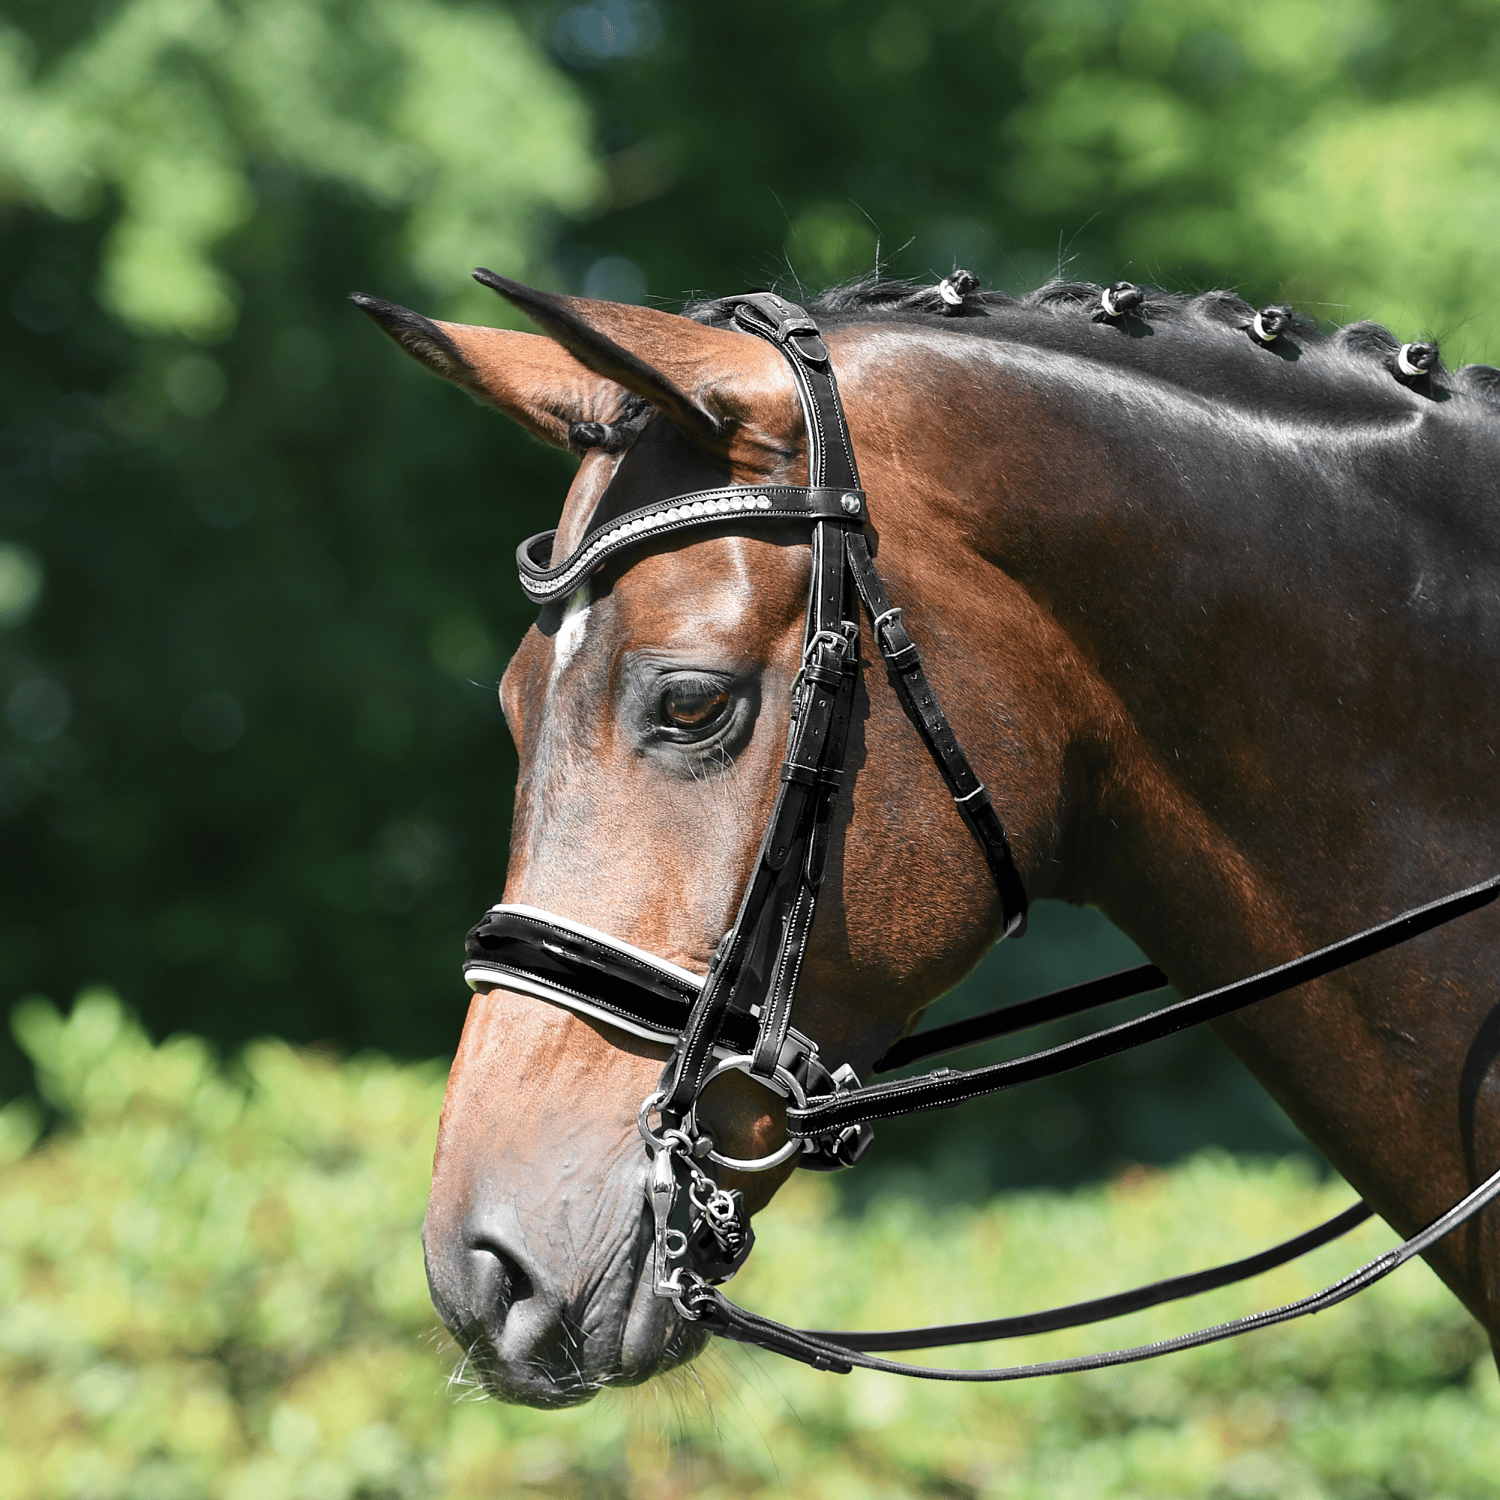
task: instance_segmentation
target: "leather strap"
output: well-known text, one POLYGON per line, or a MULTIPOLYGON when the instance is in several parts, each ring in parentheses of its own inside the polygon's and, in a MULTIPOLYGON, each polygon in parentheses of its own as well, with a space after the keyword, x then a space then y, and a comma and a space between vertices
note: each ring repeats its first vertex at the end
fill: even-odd
POLYGON ((842 538, 836 527, 819 525, 813 534, 811 581, 800 686, 794 690, 794 713, 809 719, 805 736, 793 731, 780 776, 802 790, 802 811, 797 832, 800 854, 788 905, 782 917, 781 933, 770 985, 761 1003, 760 1030, 750 1070, 752 1075, 770 1081, 788 1028, 821 884, 829 828, 841 781, 858 666, 858 634, 846 617, 851 604, 845 578, 842 538))
POLYGON ((901 611, 892 607, 873 564, 864 535, 851 533, 845 543, 853 576, 871 622, 872 634, 888 666, 890 679, 905 710, 941 772, 960 814, 981 848, 996 885, 1002 908, 1002 936, 1018 937, 1024 934, 1028 903, 1002 824, 992 805, 991 798, 959 744, 923 671, 919 651, 902 624, 901 611))
POLYGON ((838 494, 839 513, 820 517, 813 529, 811 578, 802 657, 776 802, 734 926, 724 940, 664 1080, 663 1119, 681 1119, 702 1091, 724 1023, 731 1014, 756 1014, 759 1029, 751 1057, 751 1074, 771 1082, 788 1031, 821 881, 827 833, 841 778, 858 664, 858 631, 851 627, 842 534, 848 523, 865 521, 863 496, 827 350, 807 312, 772 293, 751 293, 726 303, 737 325, 778 345, 787 359, 804 412, 810 493, 838 494))
POLYGON ((811 484, 858 488, 857 466, 829 356, 813 318, 802 308, 770 292, 753 292, 723 300, 737 325, 777 344, 788 359, 804 410, 811 484))
POLYGON ((751 1071, 769 1080, 791 1020, 797 984, 816 906, 827 827, 835 806, 858 664, 856 631, 846 628, 842 551, 838 530, 820 525, 813 536, 813 573, 803 655, 777 797, 736 922, 723 943, 667 1073, 664 1119, 684 1116, 702 1090, 726 1019, 732 1012, 758 1014, 758 1034, 751 1071))
POLYGON ((1023 1337, 1093 1324, 1211 1291, 1259 1275, 1330 1243, 1373 1217, 1373 1209, 1359 1201, 1323 1223, 1271 1248, 1229 1263, 1167 1279, 1103 1297, 1011 1317, 931 1327, 870 1332, 812 1331, 813 1336, 859 1353, 923 1349, 1023 1337))
MULTIPOLYGON (((976 1370, 935 1368, 879 1358, 853 1346, 859 1335, 833 1335, 791 1328, 736 1306, 715 1288, 699 1282, 688 1288, 679 1300, 684 1311, 718 1335, 755 1345, 831 1372, 846 1373, 856 1367, 930 1380, 972 1383, 1003 1382, 1117 1366, 1212 1343, 1323 1311, 1377 1282, 1470 1219, 1500 1194, 1500 1172, 1496 1172, 1466 1197, 1411 1238, 1316 1293, 1281 1306, 1171 1338, 1085 1356, 1015 1366, 976 1370)), ((1336 1219, 1313 1234, 1333 1229, 1336 1219)), ((1338 1218, 1351 1219, 1357 1208, 1338 1218)), ((912 1332, 946 1333, 947 1329, 912 1332)))
POLYGON ((1013 1034, 1168 985, 1167 977, 1157 966, 1147 964, 1101 976, 982 1014, 934 1028, 900 1040, 873 1064, 872 1072, 882 1073, 954 1050, 1013 1034))
POLYGON ((945 1107, 1069 1070, 1236 1011, 1393 947, 1496 900, 1500 893, 1500 876, 1495 876, 1271 969, 1070 1042, 1006 1062, 968 1071, 939 1069, 916 1078, 868 1086, 787 1110, 787 1131, 792 1136, 819 1135, 845 1127, 945 1107))
MULTIPOLYGON (((769 1082, 791 1015, 826 855, 827 831, 842 774, 857 662, 858 629, 850 621, 856 591, 870 614, 873 636, 890 663, 896 690, 986 858, 999 891, 1004 936, 1023 932, 1027 900, 1000 821, 922 673, 919 655, 889 604, 860 528, 846 530, 821 520, 814 526, 812 581, 804 639, 804 661, 778 796, 758 861, 734 927, 727 937, 664 1081, 664 1119, 684 1116, 707 1077, 717 1030, 731 1012, 757 1012, 760 1028, 749 1071, 769 1082), (785 875, 796 852, 804 863, 796 884, 785 875)), ((726 305, 738 326, 778 344, 786 356, 804 412, 811 491, 842 490, 847 513, 862 494, 853 450, 826 347, 806 311, 769 292, 728 299, 726 305)), ((822 1139, 837 1138, 845 1128, 839 1127, 822 1139)))

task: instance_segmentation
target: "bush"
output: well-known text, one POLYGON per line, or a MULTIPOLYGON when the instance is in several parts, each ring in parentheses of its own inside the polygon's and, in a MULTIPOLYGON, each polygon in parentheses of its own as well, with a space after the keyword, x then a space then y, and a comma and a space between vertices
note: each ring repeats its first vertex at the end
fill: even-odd
MULTIPOLYGON (((14 1023, 62 1124, 37 1146, 38 1114, 19 1104, 1 1111, 0 1246, 0 1496, 260 1500, 403 1496, 972 1495, 1015 1497, 1491 1496, 1500 1464, 1497 1382, 1483 1337, 1425 1268, 1414 1265, 1358 1300, 1310 1321, 1147 1366, 999 1388, 937 1387, 880 1376, 825 1376, 739 1348, 717 1347, 691 1371, 557 1415, 501 1407, 450 1381, 457 1354, 427 1305, 418 1234, 443 1081, 439 1068, 360 1057, 348 1062, 262 1042, 225 1067, 195 1038, 152 1046, 111 995, 90 992, 66 1020, 43 1001, 21 1007, 14 1023)), ((1349 1200, 1347 1187, 1317 1185, 1305 1165, 1202 1157, 1168 1173, 1137 1172, 1070 1195, 1031 1193, 940 1216, 905 1198, 879 1200, 859 1220, 840 1216, 826 1182, 794 1181, 764 1218, 759 1246, 734 1294, 759 1309, 824 1326, 970 1317, 1061 1301, 1225 1258, 1291 1233, 1349 1200)), ((1139 1340, 1300 1294, 1373 1253, 1390 1231, 1372 1226, 1261 1283, 1094 1330, 983 1350, 987 1363, 1139 1340)))

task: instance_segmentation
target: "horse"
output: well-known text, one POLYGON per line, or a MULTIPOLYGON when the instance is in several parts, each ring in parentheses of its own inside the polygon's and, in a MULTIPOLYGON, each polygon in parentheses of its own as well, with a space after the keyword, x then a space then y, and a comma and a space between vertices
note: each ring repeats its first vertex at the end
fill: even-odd
MULTIPOLYGON (((1290 958, 1493 871, 1500 739, 1500 370, 1444 367, 1436 351, 1362 322, 1326 334, 1285 307, 1256 310, 1227 291, 1193 295, 1058 280, 1015 298, 959 277, 930 288, 870 277, 811 303, 834 368, 868 497, 866 535, 955 728, 991 791, 1029 898, 1095 905, 1188 995, 1290 958)), ((617 557, 567 600, 543 606, 507 668, 499 695, 520 761, 504 899, 573 918, 701 976, 734 918, 776 791, 811 569, 806 527, 748 529, 730 520, 617 557)), ((706 1335, 650 1287, 651 1228, 637 1110, 662 1072, 666 1047, 523 991, 481 984, 473 994, 442 1108, 424 1242, 433 1303, 491 1394, 535 1406, 569 1405, 693 1358, 706 1335)), ((598 519, 722 484, 799 483, 808 439, 787 361, 708 302, 679 313, 552 294, 478 272, 543 332, 441 323, 369 296, 354 300, 418 362, 579 459, 553 547, 564 558, 598 519)), ((1498 913, 1487 911, 1214 1023, 1217 1032, 1341 1175, 1403 1235, 1445 1209, 1500 1164, 1498 913)), ((822 890, 798 990, 799 1025, 861 1077, 997 940, 1004 916, 996 886, 884 673, 860 673, 822 890)), ((1493 1337, 1500 1334, 1500 1218, 1488 1210, 1428 1253, 1432 1267, 1493 1337)), ((738 1156, 768 1155, 786 1138, 783 1100, 732 1072, 704 1097, 702 1120, 738 1156)), ((720 1175, 758 1211, 794 1167, 720 1175)))

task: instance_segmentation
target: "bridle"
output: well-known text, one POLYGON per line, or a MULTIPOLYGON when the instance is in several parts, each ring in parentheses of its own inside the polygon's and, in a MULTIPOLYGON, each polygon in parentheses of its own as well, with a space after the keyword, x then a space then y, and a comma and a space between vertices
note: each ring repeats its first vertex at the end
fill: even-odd
MULTIPOLYGON (((902 707, 937 766, 995 881, 1005 937, 1023 934, 1028 903, 1000 818, 937 702, 914 644, 877 573, 868 538, 868 509, 827 348, 807 310, 769 292, 754 292, 719 303, 738 328, 773 343, 786 358, 798 391, 807 433, 808 485, 730 485, 679 496, 595 523, 568 558, 551 563, 555 530, 528 539, 516 553, 523 590, 538 605, 567 602, 606 563, 674 533, 808 526, 812 565, 801 655, 777 794, 740 907, 702 977, 583 924, 529 906, 497 904, 469 934, 464 975, 472 987, 496 983, 672 1047, 659 1087, 640 1104, 639 1128, 651 1160, 649 1195, 654 1219, 652 1286, 691 1322, 832 1371, 860 1366, 940 1380, 1006 1380, 1129 1362, 1305 1315, 1341 1300, 1418 1254, 1500 1194, 1500 1171, 1416 1236, 1310 1299, 1161 1343, 1049 1363, 986 1371, 940 1370, 873 1357, 873 1351, 934 1347, 1077 1326, 1222 1286, 1279 1265, 1350 1230, 1373 1212, 1361 1203, 1297 1238, 1240 1261, 1108 1297, 1012 1319, 883 1333, 845 1334, 792 1329, 746 1312, 716 1290, 744 1264, 754 1240, 741 1192, 722 1187, 701 1163, 752 1173, 786 1163, 832 1171, 858 1162, 881 1119, 950 1105, 1061 1072, 1224 1015, 1395 945, 1500 897, 1499 876, 1265 972, 1036 1054, 973 1070, 938 1069, 919 1077, 864 1087, 848 1063, 830 1069, 812 1039, 792 1025, 797 990, 826 867, 830 827, 842 784, 860 657, 860 604, 902 707), (767 1155, 746 1161, 721 1154, 697 1119, 697 1104, 711 1082, 734 1069, 786 1099, 787 1142, 767 1155)), ((1146 964, 897 1042, 874 1066, 879 1072, 1162 987, 1166 976, 1146 964)))

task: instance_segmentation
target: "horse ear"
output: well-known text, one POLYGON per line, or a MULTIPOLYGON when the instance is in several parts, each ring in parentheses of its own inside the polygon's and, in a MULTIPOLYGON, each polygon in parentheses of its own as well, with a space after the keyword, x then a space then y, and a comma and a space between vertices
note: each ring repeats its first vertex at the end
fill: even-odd
POLYGON ((742 333, 710 327, 686 317, 646 307, 546 293, 480 268, 473 276, 523 311, 582 364, 648 400, 697 446, 721 451, 727 446, 728 428, 723 411, 717 410, 712 389, 730 374, 765 373, 773 382, 780 374, 780 358, 767 343, 742 333))
POLYGON ((349 298, 410 355, 439 375, 510 416, 546 442, 567 449, 571 425, 584 421, 606 419, 622 395, 618 388, 581 364, 549 337, 478 326, 434 322, 411 310, 356 292, 349 298))

